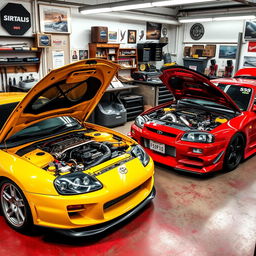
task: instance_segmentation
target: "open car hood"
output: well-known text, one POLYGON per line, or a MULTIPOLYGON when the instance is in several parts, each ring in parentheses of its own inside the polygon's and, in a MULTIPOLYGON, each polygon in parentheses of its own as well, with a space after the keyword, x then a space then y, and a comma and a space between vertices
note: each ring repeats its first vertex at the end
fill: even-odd
POLYGON ((207 100, 223 105, 237 112, 242 112, 239 108, 231 98, 227 94, 217 87, 212 83, 211 84, 210 78, 197 72, 187 68, 178 66, 174 66, 172 67, 168 67, 163 69, 163 73, 160 78, 166 86, 171 92, 174 96, 176 100, 184 98, 193 98, 207 100))
POLYGON ((5 141, 17 132, 39 121, 54 117, 63 116, 71 116, 82 122, 86 121, 100 100, 102 96, 112 80, 118 69, 118 65, 105 60, 95 59, 88 59, 64 66, 58 69, 52 71, 35 85, 27 94, 21 102, 17 106, 8 119, 0 132, 0 142, 5 141))

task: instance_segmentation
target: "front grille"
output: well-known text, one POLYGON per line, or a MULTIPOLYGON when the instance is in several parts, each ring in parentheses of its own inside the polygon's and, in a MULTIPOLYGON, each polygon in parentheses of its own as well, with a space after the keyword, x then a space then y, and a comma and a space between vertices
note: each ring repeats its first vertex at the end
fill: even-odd
MULTIPOLYGON (((176 148, 172 146, 166 145, 165 143, 165 155, 170 155, 168 156, 176 157, 176 148)), ((144 138, 144 147, 149 148, 150 148, 149 140, 144 138)), ((155 153, 163 155, 164 154, 162 154, 159 152, 154 151, 155 153)))
POLYGON ((155 129, 150 127, 145 127, 150 131, 156 133, 160 135, 162 135, 172 137, 174 138, 178 136, 175 134, 170 133, 163 131, 155 129))
POLYGON ((103 209, 104 207, 104 210, 110 207, 128 197, 139 190, 140 190, 141 186, 141 185, 139 186, 125 194, 119 197, 108 202, 104 204, 103 209))

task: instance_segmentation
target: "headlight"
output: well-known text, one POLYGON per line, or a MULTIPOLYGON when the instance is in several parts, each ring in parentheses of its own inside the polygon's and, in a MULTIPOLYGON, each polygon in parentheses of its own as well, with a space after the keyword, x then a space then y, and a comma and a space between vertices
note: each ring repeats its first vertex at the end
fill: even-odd
POLYGON ((140 116, 140 115, 136 117, 135 121, 135 125, 142 129, 143 128, 145 123, 146 123, 146 119, 142 116, 140 116))
POLYGON ((150 159, 149 155, 145 152, 145 150, 139 145, 137 145, 133 147, 132 151, 131 151, 134 156, 139 158, 139 159, 143 165, 144 166, 145 166, 149 163, 150 159))
POLYGON ((103 187, 101 183, 95 178, 87 174, 80 172, 78 173, 72 173, 57 177, 54 182, 55 187, 59 194, 66 195, 71 195, 82 194, 98 190, 102 188, 103 187))
POLYGON ((195 142, 200 143, 213 143, 214 141, 214 135, 211 134, 206 132, 188 132, 183 135, 181 139, 183 141, 195 142))

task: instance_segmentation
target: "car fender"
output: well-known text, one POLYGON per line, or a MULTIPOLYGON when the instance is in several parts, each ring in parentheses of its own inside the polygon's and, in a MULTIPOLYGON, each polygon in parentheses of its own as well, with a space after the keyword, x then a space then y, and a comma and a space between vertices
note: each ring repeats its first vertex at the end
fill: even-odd
POLYGON ((53 182, 55 178, 53 175, 46 171, 13 154, 0 150, 0 176, 5 177, 11 180, 17 184, 23 192, 35 193, 49 195, 59 195, 54 187, 53 182))

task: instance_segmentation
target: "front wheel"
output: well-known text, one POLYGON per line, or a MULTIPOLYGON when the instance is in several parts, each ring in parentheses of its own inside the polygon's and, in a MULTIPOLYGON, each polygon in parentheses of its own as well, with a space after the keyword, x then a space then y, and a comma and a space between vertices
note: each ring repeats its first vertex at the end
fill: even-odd
POLYGON ((243 135, 239 133, 236 133, 232 138, 227 148, 224 160, 223 169, 223 170, 227 171, 231 171, 235 169, 239 164, 243 158, 245 143, 245 141, 243 135))
POLYGON ((25 232, 25 231, 29 231, 32 226, 32 217, 29 205, 23 193, 19 187, 13 182, 9 180, 5 179, 0 184, 0 191, 1 209, 4 217, 8 224, 13 228, 18 231, 25 232))

